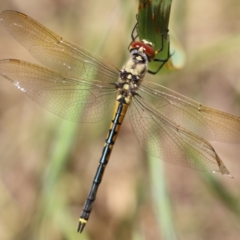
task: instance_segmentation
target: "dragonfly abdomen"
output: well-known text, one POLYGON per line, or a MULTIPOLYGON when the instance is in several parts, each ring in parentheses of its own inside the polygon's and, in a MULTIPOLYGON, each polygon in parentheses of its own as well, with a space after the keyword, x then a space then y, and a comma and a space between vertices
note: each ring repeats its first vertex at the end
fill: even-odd
POLYGON ((89 193, 86 201, 84 205, 82 213, 79 220, 78 231, 78 232, 82 232, 89 218, 92 208, 92 206, 95 200, 98 188, 101 182, 104 172, 112 151, 114 145, 118 134, 122 123, 126 114, 127 109, 129 105, 125 100, 125 96, 121 94, 121 98, 115 102, 115 106, 113 116, 109 130, 109 132, 105 141, 104 147, 102 153, 99 163, 99 165, 94 178, 91 189, 89 193))

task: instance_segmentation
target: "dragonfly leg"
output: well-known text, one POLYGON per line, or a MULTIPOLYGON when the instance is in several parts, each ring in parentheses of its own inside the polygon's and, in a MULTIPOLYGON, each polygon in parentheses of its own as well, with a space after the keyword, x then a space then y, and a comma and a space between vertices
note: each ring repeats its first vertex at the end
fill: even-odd
POLYGON ((129 49, 131 45, 138 37, 139 36, 138 31, 138 15, 137 13, 136 18, 137 22, 136 23, 134 26, 134 27, 131 33, 131 39, 132 39, 128 47, 128 49, 129 49))
POLYGON ((155 62, 159 62, 161 63, 159 67, 154 71, 148 70, 148 74, 149 73, 154 75, 158 73, 164 65, 171 57, 174 53, 170 54, 170 41, 168 33, 163 33, 161 34, 162 38, 162 44, 159 50, 155 52, 157 53, 155 54, 162 52, 164 49, 164 41, 166 37, 167 45, 167 55, 164 59, 160 59, 156 58, 152 61, 155 62), (167 37, 164 36, 168 35, 167 36, 167 37))

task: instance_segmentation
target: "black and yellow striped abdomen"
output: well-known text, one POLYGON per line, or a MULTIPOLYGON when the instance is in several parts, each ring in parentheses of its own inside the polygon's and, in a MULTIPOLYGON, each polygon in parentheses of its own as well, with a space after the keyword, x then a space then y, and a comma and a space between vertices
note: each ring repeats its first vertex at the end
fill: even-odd
POLYGON ((91 212, 93 203, 95 200, 98 188, 101 182, 104 172, 104 171, 109 159, 118 134, 127 111, 129 105, 130 104, 125 102, 125 98, 122 94, 122 96, 118 97, 118 100, 116 100, 112 119, 107 137, 105 141, 104 147, 100 158, 99 165, 96 172, 92 185, 91 189, 89 193, 86 201, 84 205, 82 213, 79 220, 78 231, 81 232, 83 231, 84 227, 88 220, 91 212))

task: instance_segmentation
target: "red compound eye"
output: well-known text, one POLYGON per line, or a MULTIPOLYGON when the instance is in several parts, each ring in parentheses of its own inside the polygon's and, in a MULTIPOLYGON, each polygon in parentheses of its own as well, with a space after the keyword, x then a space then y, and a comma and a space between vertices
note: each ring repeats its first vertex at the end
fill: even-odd
POLYGON ((148 44, 148 43, 140 41, 135 41, 131 44, 130 49, 130 50, 133 49, 140 49, 138 48, 143 47, 144 49, 144 51, 150 60, 153 60, 155 57, 155 52, 153 46, 150 45, 151 43, 148 44))

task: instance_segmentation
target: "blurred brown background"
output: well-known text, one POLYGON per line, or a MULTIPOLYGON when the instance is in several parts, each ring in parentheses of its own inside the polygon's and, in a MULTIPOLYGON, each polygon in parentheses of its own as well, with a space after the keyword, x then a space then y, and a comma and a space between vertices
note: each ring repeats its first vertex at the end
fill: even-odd
MULTIPOLYGON (((0 240, 21 239, 96 239, 100 240, 127 239, 164 239, 164 230, 158 227, 156 214, 151 199, 151 187, 146 154, 140 149, 127 118, 124 124, 107 169, 89 222, 83 235, 76 234, 77 222, 95 172, 109 123, 109 119, 96 124, 75 124, 64 120, 44 110, 1 77, 0 98, 0 240)), ((174 0, 170 20, 170 29, 182 44, 186 55, 186 65, 182 70, 161 76, 148 77, 152 79, 159 78, 159 83, 211 107, 240 116, 240 64, 239 60, 240 50, 240 7, 239 0, 194 0, 174 0)), ((216 174, 212 177, 222 186, 228 190, 228 199, 224 202, 219 193, 207 180, 206 174, 164 163, 167 188, 170 198, 173 226, 179 239, 199 240, 204 239, 238 239, 240 232, 240 219, 238 213, 240 197, 240 179, 239 144, 212 143, 235 179, 234 180, 216 174)), ((116 66, 121 67, 128 55, 127 48, 130 41, 130 34, 135 22, 138 1, 112 1, 36 0, 4 1, 0 2, 0 11, 9 9, 23 12, 65 38, 103 56, 116 66)), ((0 24, 0 58, 15 58, 37 63, 29 54, 0 24)))

